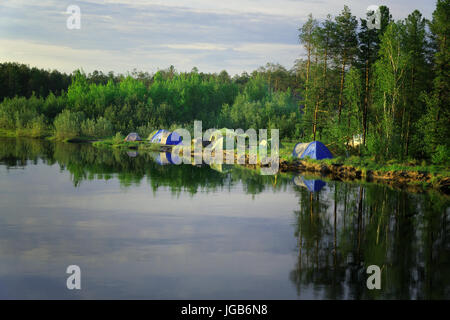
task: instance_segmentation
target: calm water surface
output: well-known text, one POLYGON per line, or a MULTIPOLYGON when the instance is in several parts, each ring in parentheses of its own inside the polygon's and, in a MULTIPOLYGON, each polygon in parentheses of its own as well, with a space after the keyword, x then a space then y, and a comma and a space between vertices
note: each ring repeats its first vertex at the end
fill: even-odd
POLYGON ((69 299, 92 298, 196 299, 450 299, 450 293, 450 201, 439 194, 412 194, 370 184, 353 184, 288 175, 262 176, 253 171, 237 167, 173 166, 164 154, 142 155, 117 151, 99 150, 87 145, 61 144, 25 139, 0 139, 0 298, 58 298, 69 299), (382 290, 366 289, 366 267, 374 264, 382 267, 382 290), (73 264, 80 266, 82 274, 82 290, 66 289, 66 267, 73 264))

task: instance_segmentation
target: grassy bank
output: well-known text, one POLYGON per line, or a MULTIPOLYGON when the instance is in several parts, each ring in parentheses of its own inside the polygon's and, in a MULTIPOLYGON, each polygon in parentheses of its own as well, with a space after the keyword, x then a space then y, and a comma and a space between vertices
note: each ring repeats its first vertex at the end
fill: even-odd
MULTIPOLYGON (((450 166, 428 163, 424 160, 420 161, 412 159, 405 161, 396 161, 378 162, 372 157, 365 156, 361 157, 353 155, 349 157, 337 156, 332 159, 315 160, 311 159, 297 159, 292 156, 292 151, 296 143, 292 141, 282 141, 279 152, 280 158, 280 172, 298 172, 307 173, 345 180, 373 180, 391 184, 417 186, 425 189, 430 188, 438 189, 445 193, 449 193, 450 177, 450 166)), ((102 139, 97 139, 87 136, 83 136, 65 140, 66 142, 85 143, 92 143, 94 147, 105 149, 137 150, 141 152, 160 152, 171 151, 170 147, 153 144, 144 141, 126 142, 121 134, 117 132, 115 136, 102 139)), ((49 131, 41 137, 34 136, 31 131, 9 131, 0 129, 0 136, 13 137, 24 137, 45 138, 51 140, 59 140, 49 131)), ((257 168, 262 167, 259 155, 257 165, 247 165, 248 167, 257 168)))
MULTIPOLYGON (((424 160, 421 161, 412 159, 405 161, 396 161, 392 160, 385 163, 381 163, 374 160, 374 158, 369 157, 349 156, 351 157, 338 156, 332 159, 315 160, 307 158, 300 161, 292 156, 292 150, 297 142, 283 141, 280 148, 280 162, 285 163, 289 165, 308 164, 308 166, 318 166, 325 165, 330 166, 349 167, 353 168, 357 171, 361 171, 363 175, 368 172, 372 171, 387 172, 403 171, 410 172, 419 172, 450 177, 450 170, 449 166, 432 164, 428 163, 424 160)), ((124 149, 138 149, 142 151, 161 151, 161 146, 156 144, 152 144, 145 141, 137 142, 125 142, 122 136, 118 135, 114 137, 98 141, 93 143, 94 147, 105 148, 110 147, 124 149)))
MULTIPOLYGON (((419 172, 424 172, 432 174, 439 174, 449 176, 450 174, 450 170, 449 166, 429 164, 424 161, 419 162, 418 160, 396 161, 392 160, 385 163, 376 162, 373 158, 353 156, 347 158, 340 156, 330 159, 317 160, 311 159, 306 159, 301 161, 315 165, 342 166, 351 167, 364 173, 370 171, 391 172, 396 171, 419 172)), ((291 157, 285 158, 280 158, 288 163, 295 163, 297 160, 291 157)))

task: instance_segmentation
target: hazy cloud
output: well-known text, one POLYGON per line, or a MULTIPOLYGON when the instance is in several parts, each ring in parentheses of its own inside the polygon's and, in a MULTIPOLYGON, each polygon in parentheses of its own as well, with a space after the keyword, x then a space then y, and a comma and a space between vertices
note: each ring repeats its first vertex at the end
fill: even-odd
MULTIPOLYGON (((55 68, 69 72, 81 67, 88 72, 95 70, 125 72, 136 68, 140 70, 153 71, 173 64, 178 70, 185 71, 197 66, 201 71, 216 72, 225 69, 232 73, 250 71, 268 62, 278 62, 289 68, 303 51, 297 40, 297 29, 311 11, 316 18, 323 18, 328 13, 337 14, 346 3, 357 17, 364 17, 366 8, 374 1, 342 1, 282 0, 277 2, 266 0, 230 0, 226 1, 196 0, 191 1, 173 0, 155 1, 127 0, 41 1, 8 0, 0 2, 0 52, 2 61, 15 61, 45 68, 55 68), (81 6, 82 26, 80 30, 67 30, 66 25, 66 8, 73 4, 81 6)), ((403 18, 414 9, 418 9, 429 18, 436 4, 401 0, 378 3, 388 5, 396 19, 403 18)))

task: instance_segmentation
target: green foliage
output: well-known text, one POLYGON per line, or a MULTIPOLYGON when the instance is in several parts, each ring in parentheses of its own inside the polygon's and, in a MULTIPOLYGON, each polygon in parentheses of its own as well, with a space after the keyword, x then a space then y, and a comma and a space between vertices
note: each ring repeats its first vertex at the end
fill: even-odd
MULTIPOLYGON (((298 124, 299 114, 298 108, 290 92, 291 91, 270 93, 266 90, 265 95, 261 95, 259 100, 253 100, 249 99, 249 91, 256 92, 250 89, 237 97, 235 102, 232 106, 228 105, 223 106, 221 114, 221 127, 240 128, 246 130, 249 128, 255 128, 280 129, 280 136, 291 136, 296 132, 296 128, 298 124)), ((251 88, 255 88, 255 84, 251 84, 251 88)), ((250 94, 254 99, 257 95, 250 94)))
POLYGON ((435 164, 443 164, 445 165, 449 163, 450 161, 450 152, 448 148, 446 146, 442 145, 438 145, 436 148, 436 151, 433 153, 432 158, 432 162, 435 164))
POLYGON ((90 137, 94 137, 96 134, 96 124, 95 120, 91 119, 85 119, 81 124, 81 135, 90 137))
POLYGON ((270 63, 249 74, 245 73, 232 77, 225 71, 215 74, 206 74, 193 67, 191 72, 180 73, 172 66, 153 75, 135 70, 127 75, 104 74, 97 71, 87 75, 80 70, 67 77, 56 72, 48 73, 16 64, 0 64, 0 98, 6 97, 0 104, 0 129, 22 135, 44 135, 48 124, 54 123, 57 139, 64 139, 82 136, 100 138, 110 136, 117 132, 138 132, 142 138, 159 128, 172 130, 181 126, 191 131, 194 120, 203 120, 203 128, 280 128, 280 137, 303 141, 320 140, 328 146, 338 155, 373 156, 378 161, 417 159, 443 163, 450 147, 450 111, 448 107, 449 57, 450 4, 448 0, 438 0, 431 24, 416 9, 405 19, 394 22, 387 7, 381 6, 381 29, 368 29, 367 19, 361 19, 360 25, 347 6, 336 16, 329 15, 321 22, 311 16, 299 30, 299 40, 305 48, 306 60, 298 59, 291 71, 278 64, 270 63), (55 79, 60 79, 62 85, 55 84, 55 79))
POLYGON ((426 111, 421 120, 420 128, 424 138, 427 155, 438 161, 443 152, 437 150, 437 146, 445 146, 448 152, 450 145, 450 125, 449 93, 450 75, 449 71, 450 59, 450 45, 448 39, 450 31, 450 1, 446 0, 438 0, 430 27, 433 33, 434 46, 437 48, 434 55, 435 68, 435 75, 432 86, 432 91, 422 95, 426 106, 426 111))
POLYGON ((48 128, 45 118, 43 115, 39 115, 31 121, 29 127, 31 131, 30 136, 35 138, 42 137, 47 134, 48 128))
POLYGON ((244 89, 244 95, 247 101, 254 102, 263 100, 268 94, 268 88, 267 83, 264 78, 260 75, 259 74, 255 77, 250 79, 248 83, 246 85, 244 89))
POLYGON ((39 118, 43 102, 43 98, 38 98, 34 95, 27 99, 23 97, 10 99, 6 98, 0 105, 0 128, 22 131, 22 130, 31 128, 36 119, 39 118))
POLYGON ((142 139, 144 139, 150 135, 151 133, 155 131, 155 128, 149 123, 145 124, 147 125, 143 125, 139 127, 138 127, 136 131, 142 139))
POLYGON ((104 137, 108 137, 112 135, 114 131, 113 132, 113 127, 110 121, 102 117, 101 117, 96 120, 92 119, 88 119, 84 120, 81 124, 81 133, 83 136, 92 137, 97 137, 99 138, 104 137))
POLYGON ((80 112, 72 112, 69 110, 65 110, 56 117, 54 122, 55 132, 55 137, 59 140, 64 140, 71 139, 77 137, 81 134, 82 130, 82 124, 84 120, 84 114, 80 112))
POLYGON ((387 28, 381 39, 379 54, 379 58, 375 64, 375 79, 376 83, 374 91, 375 100, 374 107, 379 120, 376 124, 375 133, 372 138, 379 139, 380 151, 384 158, 389 159, 398 156, 402 157, 401 148, 402 102, 401 98, 404 94, 404 86, 405 76, 409 55, 402 46, 402 42, 401 33, 404 27, 402 23, 391 23, 387 28))
POLYGON ((12 98, 16 96, 26 97, 28 98, 34 95, 45 98, 50 93, 58 94, 67 89, 71 81, 71 76, 57 71, 56 70, 50 71, 30 67, 26 65, 17 63, 0 63, 0 102, 4 100, 4 98, 12 98))
POLYGON ((119 132, 118 131, 114 137, 113 137, 112 141, 114 144, 118 144, 122 142, 123 142, 125 137, 119 132))
POLYGON ((111 122, 106 119, 102 117, 101 117, 96 120, 96 124, 95 129, 96 129, 95 134, 96 137, 107 137, 112 135, 114 131, 111 122))

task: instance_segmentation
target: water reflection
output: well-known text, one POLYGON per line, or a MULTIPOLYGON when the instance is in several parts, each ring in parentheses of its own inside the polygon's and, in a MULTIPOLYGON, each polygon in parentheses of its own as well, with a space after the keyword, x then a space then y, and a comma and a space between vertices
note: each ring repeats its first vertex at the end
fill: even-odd
MULTIPOLYGON (((0 212, 0 258, 2 262, 1 281, 8 288, 14 287, 19 298, 31 287, 21 287, 16 284, 36 283, 35 297, 41 297, 42 286, 47 288, 49 297, 66 297, 67 293, 47 273, 53 263, 63 270, 67 252, 93 270, 100 270, 90 280, 92 297, 117 297, 121 296, 177 298, 303 298, 358 299, 392 298, 397 299, 435 299, 450 298, 449 199, 436 193, 412 194, 372 184, 352 184, 300 176, 292 177, 288 175, 264 176, 237 166, 211 167, 207 166, 173 165, 167 154, 140 154, 133 157, 126 152, 95 149, 89 145, 63 144, 34 140, 6 139, 0 141, 0 212), (373 264, 382 267, 382 290, 369 291, 366 287, 366 267, 373 264), (55 181, 30 190, 32 181, 42 181, 51 174, 55 181), (104 285, 111 278, 120 289, 104 285), (70 179, 72 185, 66 191, 62 185, 70 179), (22 170, 27 174, 21 178, 13 173, 22 170), (60 175, 49 169, 59 165, 60 175), (116 180, 124 190, 115 188, 116 180), (36 171, 27 171, 33 164, 36 171)), ((0 290, 0 297, 15 296, 12 292, 4 292, 0 290)))
POLYGON ((432 194, 416 195, 390 190, 386 188, 338 183, 331 182, 326 193, 312 193, 304 188, 299 188, 299 210, 295 212, 296 218, 296 236, 298 240, 298 260, 295 268, 289 276, 295 285, 300 296, 303 290, 323 288, 326 299, 365 299, 380 298, 403 299, 435 299, 439 297, 449 297, 450 282, 449 265, 449 232, 448 225, 449 211, 447 199, 432 194), (367 277, 366 270, 369 265, 378 265, 382 270, 382 290, 367 290, 365 283, 367 277))
POLYGON ((293 179, 293 183, 297 186, 306 188, 311 192, 319 192, 326 184, 323 180, 317 179, 306 179, 302 176, 295 176, 293 179))
POLYGON ((127 154, 130 158, 134 158, 138 156, 140 154, 136 151, 128 151, 127 154))

